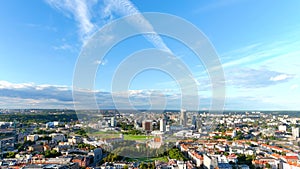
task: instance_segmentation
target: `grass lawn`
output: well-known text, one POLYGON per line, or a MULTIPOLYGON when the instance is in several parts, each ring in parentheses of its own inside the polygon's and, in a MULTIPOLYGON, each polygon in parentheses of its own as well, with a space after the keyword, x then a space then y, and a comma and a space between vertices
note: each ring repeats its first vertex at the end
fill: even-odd
MULTIPOLYGON (((107 131, 109 132, 100 131, 96 131, 98 132, 89 133, 87 134, 93 136, 97 136, 101 138, 114 138, 119 137, 121 133, 113 132, 107 131)), ((141 135, 122 135, 124 136, 124 140, 132 140, 141 141, 148 140, 153 138, 153 136, 141 135)))
POLYGON ((165 155, 164 157, 160 157, 152 158, 154 160, 163 161, 164 162, 168 162, 168 159, 165 155))
POLYGON ((143 140, 152 139, 153 137, 153 136, 139 135, 124 135, 124 140, 143 140))

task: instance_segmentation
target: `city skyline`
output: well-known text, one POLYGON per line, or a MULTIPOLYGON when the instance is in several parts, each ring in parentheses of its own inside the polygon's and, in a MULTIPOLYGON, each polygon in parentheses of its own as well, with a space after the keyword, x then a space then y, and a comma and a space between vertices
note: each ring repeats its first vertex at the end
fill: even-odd
MULTIPOLYGON (((0 28, 1 35, 0 44, 1 59, 0 84, 0 108, 73 108, 72 87, 73 74, 77 60, 83 45, 92 35, 104 25, 119 18, 135 13, 150 12, 156 12, 167 13, 184 18, 200 29, 207 37, 215 48, 223 67, 226 83, 226 91, 225 110, 299 110, 299 73, 298 69, 299 65, 300 25, 298 21, 300 2, 294 0, 290 3, 267 1, 216 1, 204 2, 192 1, 184 3, 170 1, 166 1, 159 5, 155 2, 125 1, 63 1, 47 0, 26 2, 10 1, 0 6, 0 24, 5 25, 0 28), (128 8, 122 6, 122 2, 126 4, 128 8)), ((149 96, 163 96, 167 98, 167 109, 180 109, 180 89, 176 81, 166 74, 156 70, 148 70, 136 75, 128 89, 135 108, 144 109, 149 107, 149 96)), ((95 91, 100 108, 114 108, 111 96, 111 83, 114 72, 119 64, 129 55, 139 50, 165 46, 154 45, 141 35, 127 39, 113 48, 102 61, 94 61, 100 66, 95 81, 95 91)), ((164 44, 181 60, 186 64, 191 71, 199 89, 197 92, 200 97, 200 110, 209 109, 211 98, 211 89, 209 76, 206 71, 205 65, 195 58, 195 54, 187 47, 175 40, 164 36, 160 36, 164 44)))

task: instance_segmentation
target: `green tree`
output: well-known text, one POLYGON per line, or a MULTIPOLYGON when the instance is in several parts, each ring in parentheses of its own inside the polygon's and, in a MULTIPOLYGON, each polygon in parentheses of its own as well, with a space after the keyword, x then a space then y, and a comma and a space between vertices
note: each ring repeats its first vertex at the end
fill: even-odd
POLYGON ((142 162, 139 166, 140 169, 147 169, 148 167, 148 165, 146 163, 142 162))
POLYGON ((6 154, 6 158, 14 158, 16 154, 15 152, 9 152, 6 154))
POLYGON ((168 153, 170 158, 172 159, 181 160, 186 160, 185 156, 183 154, 180 150, 176 148, 171 148, 173 149, 170 149, 168 153))
POLYGON ((43 153, 46 158, 52 158, 57 157, 61 155, 61 153, 56 151, 57 150, 47 150, 43 153))
POLYGON ((78 130, 74 133, 80 135, 84 137, 88 137, 86 132, 84 131, 86 130, 80 129, 78 130))

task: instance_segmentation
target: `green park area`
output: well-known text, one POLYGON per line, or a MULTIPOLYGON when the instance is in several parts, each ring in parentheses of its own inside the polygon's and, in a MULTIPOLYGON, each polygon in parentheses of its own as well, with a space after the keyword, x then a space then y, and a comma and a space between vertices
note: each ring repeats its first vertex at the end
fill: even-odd
POLYGON ((153 138, 153 136, 141 135, 124 135, 124 140, 139 140, 139 141, 151 139, 153 138))
MULTIPOLYGON (((88 135, 93 136, 97 136, 101 138, 115 138, 120 137, 120 134, 122 133, 113 132, 97 131, 98 132, 88 133, 88 135)), ((153 137, 154 136, 140 135, 126 134, 122 135, 124 136, 124 140, 140 141, 152 139, 153 137)))

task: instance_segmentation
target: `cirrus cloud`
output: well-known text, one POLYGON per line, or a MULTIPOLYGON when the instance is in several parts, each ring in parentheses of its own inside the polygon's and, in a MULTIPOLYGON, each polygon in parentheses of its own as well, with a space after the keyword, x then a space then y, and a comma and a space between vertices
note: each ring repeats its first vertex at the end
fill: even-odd
POLYGON ((266 69, 259 69, 244 68, 240 69, 231 69, 227 75, 226 80, 227 78, 227 84, 239 87, 246 88, 251 88, 266 87, 286 82, 294 78, 294 75, 290 74, 286 74, 284 73, 266 69))

